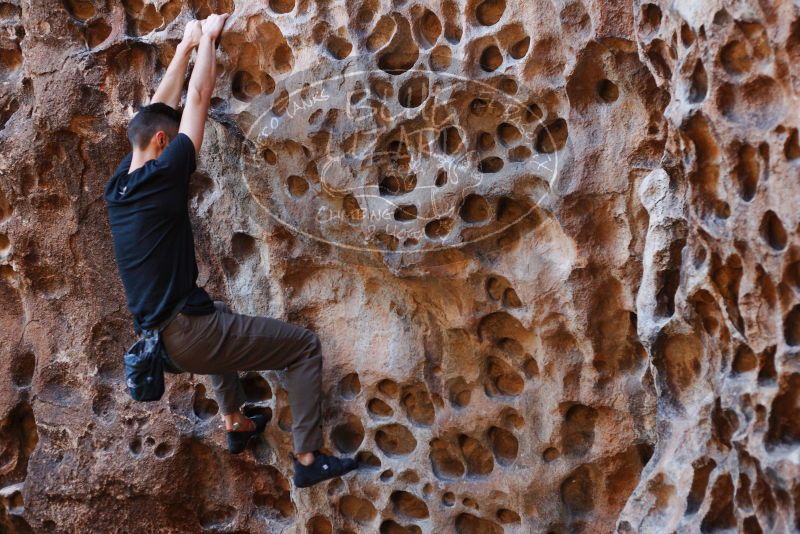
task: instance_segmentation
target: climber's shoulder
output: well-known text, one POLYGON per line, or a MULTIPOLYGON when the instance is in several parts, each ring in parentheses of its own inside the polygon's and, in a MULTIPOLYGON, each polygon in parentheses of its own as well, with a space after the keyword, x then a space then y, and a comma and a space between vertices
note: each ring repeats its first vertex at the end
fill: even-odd
POLYGON ((184 133, 178 133, 174 139, 169 143, 157 160, 161 167, 176 173, 185 174, 185 179, 196 169, 196 157, 194 144, 188 136, 184 133))

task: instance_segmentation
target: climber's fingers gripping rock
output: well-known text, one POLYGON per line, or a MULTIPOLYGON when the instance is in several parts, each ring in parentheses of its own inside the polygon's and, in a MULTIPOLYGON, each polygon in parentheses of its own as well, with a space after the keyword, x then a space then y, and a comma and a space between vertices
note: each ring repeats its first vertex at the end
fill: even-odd
POLYGON ((223 30, 224 26, 229 14, 225 13, 226 14, 213 14, 204 20, 202 22, 202 28, 203 34, 207 34, 211 36, 216 43, 223 30))
POLYGON ((184 29, 183 41, 188 47, 193 49, 199 45, 203 30, 201 21, 197 20, 192 20, 187 23, 184 29))

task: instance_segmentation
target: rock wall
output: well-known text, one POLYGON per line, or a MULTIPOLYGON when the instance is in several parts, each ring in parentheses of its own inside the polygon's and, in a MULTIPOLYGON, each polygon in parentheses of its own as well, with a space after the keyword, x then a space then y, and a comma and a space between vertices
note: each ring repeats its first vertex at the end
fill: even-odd
POLYGON ((423 533, 788 532, 800 529, 800 307, 799 174, 800 9, 791 2, 427 0, 189 0, 17 0, 0 2, 0 493, 0 530, 11 532, 198 532, 423 533), (135 106, 146 102, 166 69, 186 19, 233 11, 218 53, 220 75, 190 200, 203 285, 239 312, 265 314, 308 325, 320 334, 325 352, 325 434, 331 449, 363 460, 359 473, 312 490, 292 489, 288 398, 280 372, 247 373, 248 409, 272 416, 265 438, 241 458, 226 454, 216 403, 200 376, 171 377, 163 401, 148 407, 129 400, 122 380, 121 353, 134 339, 113 257, 102 195, 104 182, 128 149, 124 129, 135 106))

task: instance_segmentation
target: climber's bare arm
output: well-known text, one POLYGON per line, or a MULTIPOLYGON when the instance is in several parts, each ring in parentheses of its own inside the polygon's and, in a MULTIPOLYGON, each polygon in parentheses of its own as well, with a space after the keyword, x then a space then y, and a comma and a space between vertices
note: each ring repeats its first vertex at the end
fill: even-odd
POLYGON ((191 54, 195 47, 199 44, 202 34, 201 21, 194 20, 187 23, 185 28, 183 38, 176 48, 175 53, 150 103, 163 103, 175 109, 179 104, 185 79, 186 72, 191 54))
POLYGON ((186 96, 186 104, 182 116, 179 131, 185 134, 192 140, 197 154, 199 154, 203 138, 204 128, 211 97, 214 88, 216 75, 216 51, 215 42, 221 33, 228 15, 212 15, 202 22, 202 34, 198 48, 194 66, 186 96))

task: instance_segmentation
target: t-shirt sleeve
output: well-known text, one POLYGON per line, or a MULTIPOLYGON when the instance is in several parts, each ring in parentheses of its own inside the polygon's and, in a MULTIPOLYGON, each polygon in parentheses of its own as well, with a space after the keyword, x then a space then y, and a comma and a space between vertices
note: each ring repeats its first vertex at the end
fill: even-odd
POLYGON ((179 133, 167 146, 158 159, 159 163, 168 168, 170 172, 182 177, 187 180, 196 169, 195 152, 194 146, 190 138, 185 133, 179 133))

